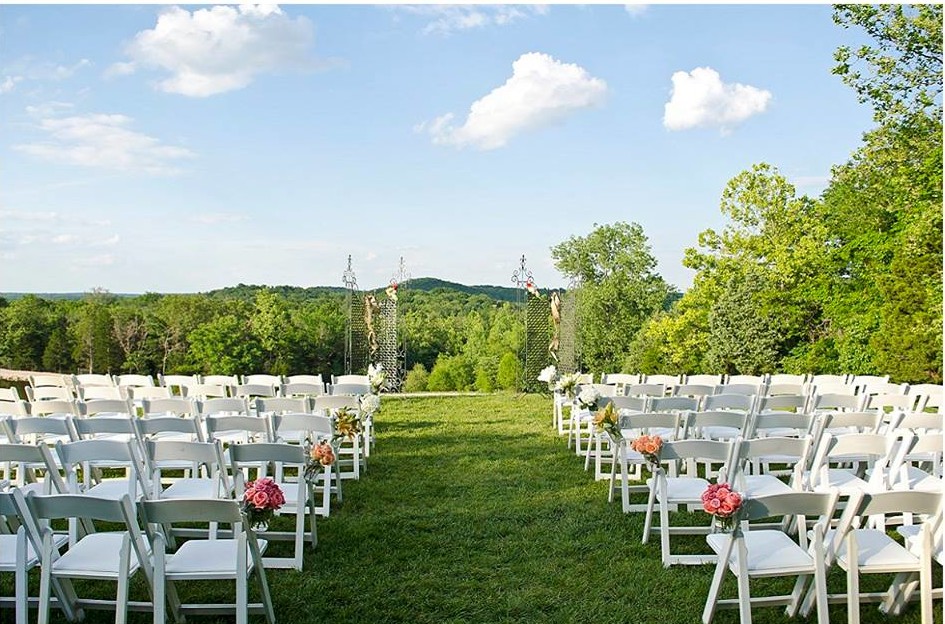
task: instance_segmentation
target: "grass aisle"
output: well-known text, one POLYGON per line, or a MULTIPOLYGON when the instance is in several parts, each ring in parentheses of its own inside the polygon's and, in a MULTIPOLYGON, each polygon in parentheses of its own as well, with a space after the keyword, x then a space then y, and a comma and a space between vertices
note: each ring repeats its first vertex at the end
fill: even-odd
MULTIPOLYGON (((658 542, 641 545, 642 514, 623 515, 618 504, 606 503, 606 483, 596 482, 551 428, 548 397, 497 395, 493 396, 386 399, 377 421, 377 448, 360 482, 346 481, 344 504, 333 508, 331 518, 319 521, 319 548, 306 554, 304 571, 268 571, 278 621, 282 623, 432 623, 577 622, 598 624, 640 622, 692 624, 698 623, 713 570, 709 567, 678 566, 665 571, 660 564, 658 542)), ((193 584, 182 588, 182 599, 212 602, 233 600, 231 584, 193 584)), ((885 620, 872 604, 863 608, 863 623, 892 621, 910 624, 920 621, 916 606, 898 620, 885 620)), ((778 608, 756 610, 755 623, 792 622, 778 608)), ((715 618, 720 624, 738 622, 737 612, 725 611, 715 618)), ((679 550, 704 548, 703 537, 691 537, 679 550)), ((114 621, 111 613, 89 613, 89 622, 114 621)), ((835 571, 831 578, 831 591, 841 591, 844 578, 835 571)), ((288 543, 272 543, 270 554, 288 554, 288 543)), ((831 621, 846 621, 845 608, 836 607, 831 621)), ((196 616, 188 620, 195 623, 233 620, 196 616)), ((114 595, 114 584, 96 584, 101 593, 114 595)), ((131 622, 150 622, 150 615, 132 613, 131 622)), ((139 578, 133 596, 143 600, 146 594, 139 578)), ((290 519, 277 519, 274 529, 290 529, 290 519)), ((734 583, 728 578, 723 592, 734 597, 734 583)), ((880 589, 874 584, 864 583, 864 589, 880 589)), ((251 598, 259 594, 251 584, 251 598)))

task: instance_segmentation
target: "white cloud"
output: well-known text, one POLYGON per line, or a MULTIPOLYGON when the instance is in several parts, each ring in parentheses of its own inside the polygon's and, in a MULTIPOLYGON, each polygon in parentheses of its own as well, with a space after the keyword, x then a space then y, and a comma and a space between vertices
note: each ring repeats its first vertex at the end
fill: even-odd
POLYGON ((771 92, 751 86, 737 83, 723 83, 718 72, 709 67, 698 67, 689 72, 679 71, 674 73, 672 77, 673 86, 670 100, 665 104, 663 124, 668 130, 681 130, 699 127, 719 127, 724 134, 751 116, 765 111, 772 97, 771 92))
POLYGON ((549 7, 542 5, 405 5, 396 8, 402 11, 431 18, 423 29, 423 34, 434 34, 447 35, 453 32, 489 26, 503 26, 538 15, 546 15, 549 7))
POLYGON ((61 118, 46 117, 40 121, 40 128, 50 135, 50 141, 16 145, 14 149, 51 162, 153 174, 171 174, 180 172, 174 163, 180 159, 191 158, 195 155, 186 148, 164 145, 157 139, 130 129, 133 120, 127 116, 115 114, 90 114, 61 118))
POLYGON ((75 265, 82 267, 101 267, 113 265, 115 260, 114 254, 101 254, 101 255, 81 257, 74 260, 75 265))
POLYGON ((247 216, 230 213, 207 213, 205 214, 199 214, 191 217, 191 221, 202 224, 213 225, 222 223, 237 222, 246 220, 247 216))
POLYGON ((35 118, 42 118, 54 116, 60 112, 73 108, 73 104, 64 102, 50 101, 37 105, 30 105, 25 107, 25 110, 28 115, 35 118))
POLYGON ((0 83, 0 94, 3 94, 11 92, 15 89, 16 85, 23 80, 23 76, 15 75, 6 75, 0 83))
POLYGON ((502 147, 515 135, 559 122, 578 110, 602 104, 607 92, 607 84, 601 79, 592 77, 585 69, 575 64, 563 63, 546 54, 532 52, 523 55, 512 64, 512 76, 503 84, 472 104, 465 122, 459 127, 452 126, 454 115, 450 113, 416 126, 414 130, 431 134, 436 145, 473 146, 486 150, 502 147))
POLYGON ((196 97, 203 97, 243 88, 250 84, 257 75, 282 69, 314 66, 307 52, 314 41, 313 27, 305 17, 289 18, 276 5, 264 6, 245 5, 240 7, 218 6, 190 11, 174 6, 161 13, 154 28, 138 32, 126 49, 131 62, 117 64, 108 69, 107 75, 128 74, 140 68, 154 68, 168 72, 170 76, 157 82, 157 88, 162 91, 196 97))
POLYGON ((54 244, 66 244, 75 242, 79 239, 76 235, 70 234, 59 234, 52 237, 51 242, 54 244))
POLYGON ((650 5, 644 4, 625 4, 624 7, 627 13, 632 17, 636 17, 640 16, 646 12, 649 6, 650 5))

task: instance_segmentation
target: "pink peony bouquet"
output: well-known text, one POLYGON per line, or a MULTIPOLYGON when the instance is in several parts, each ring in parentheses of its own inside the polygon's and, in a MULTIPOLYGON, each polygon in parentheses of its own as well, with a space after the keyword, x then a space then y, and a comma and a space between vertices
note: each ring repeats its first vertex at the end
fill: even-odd
POLYGON ((710 484, 701 497, 704 511, 712 515, 716 526, 725 531, 733 530, 738 521, 738 513, 742 505, 742 496, 737 492, 733 491, 729 483, 710 484))
POLYGON ((282 507, 285 502, 284 494, 277 483, 267 476, 248 483, 242 499, 241 510, 246 516, 251 526, 255 527, 268 524, 276 510, 282 507))

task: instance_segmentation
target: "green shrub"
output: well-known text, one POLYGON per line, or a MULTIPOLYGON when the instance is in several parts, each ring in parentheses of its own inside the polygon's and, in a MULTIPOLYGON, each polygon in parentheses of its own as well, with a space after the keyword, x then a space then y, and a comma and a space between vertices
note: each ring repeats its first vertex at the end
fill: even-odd
POLYGON ((429 374, 424 365, 418 362, 407 374, 404 384, 404 392, 422 392, 427 390, 429 374))
POLYGON ((475 381, 474 384, 476 390, 482 392, 493 392, 495 389, 494 379, 487 368, 481 366, 476 369, 475 381))
POLYGON ((507 390, 518 390, 523 372, 521 363, 517 355, 511 352, 507 352, 502 357, 499 364, 496 380, 498 387, 507 390))

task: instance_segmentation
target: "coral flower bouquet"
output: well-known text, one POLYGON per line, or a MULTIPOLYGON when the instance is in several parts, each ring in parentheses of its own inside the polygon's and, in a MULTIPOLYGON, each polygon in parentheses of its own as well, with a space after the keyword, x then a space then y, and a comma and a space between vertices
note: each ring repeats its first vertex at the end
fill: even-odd
POLYGON ((622 438, 622 434, 619 427, 619 413, 612 402, 607 404, 604 408, 598 411, 594 418, 594 423, 601 432, 609 434, 612 440, 619 442, 622 438))
POLYGON ((281 508, 285 501, 284 495, 278 484, 270 478, 266 477, 249 482, 244 492, 241 504, 241 511, 247 518, 250 525, 261 530, 265 530, 275 511, 281 508))
POLYGON ((653 467, 657 466, 660 461, 660 453, 663 441, 660 436, 644 434, 634 439, 631 445, 631 449, 641 454, 648 463, 653 467))
POLYGON ((330 441, 326 440, 322 440, 314 444, 310 440, 306 440, 305 449, 306 462, 304 469, 304 478, 310 484, 315 485, 318 475, 322 473, 324 467, 334 464, 336 458, 335 451, 330 441))
POLYGON ((738 522, 743 500, 741 494, 732 490, 731 486, 727 483, 710 484, 701 497, 704 511, 712 516, 716 527, 723 531, 733 531, 738 522))

